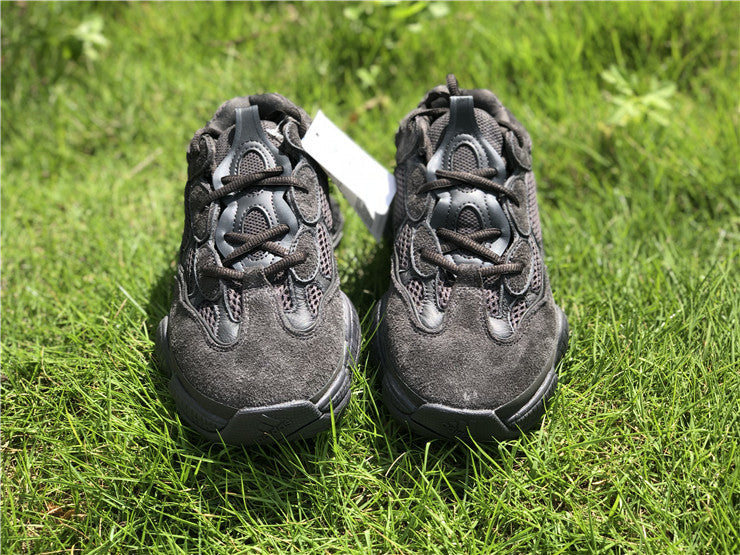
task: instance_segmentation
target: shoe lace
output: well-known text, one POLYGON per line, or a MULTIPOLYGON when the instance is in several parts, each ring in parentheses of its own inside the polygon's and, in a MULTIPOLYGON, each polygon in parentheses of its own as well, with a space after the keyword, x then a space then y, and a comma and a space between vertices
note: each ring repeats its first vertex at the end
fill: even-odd
MULTIPOLYGON (((255 234, 232 232, 225 233, 224 240, 236 247, 232 252, 222 258, 222 266, 210 265, 203 268, 202 273, 207 276, 241 281, 249 273, 224 266, 255 251, 266 251, 282 258, 264 268, 265 276, 271 278, 290 268, 303 262, 309 257, 305 252, 290 252, 284 247, 273 241, 291 231, 288 225, 280 224, 255 234)), ((209 205, 233 193, 252 187, 258 188, 291 187, 308 193, 307 188, 294 177, 282 175, 283 171, 282 165, 247 174, 226 176, 221 179, 223 186, 210 192, 204 199, 204 205, 209 205)))
MULTIPOLYGON (((486 228, 465 234, 448 228, 441 227, 436 229, 437 236, 442 240, 440 253, 427 248, 422 248, 419 253, 423 259, 440 267, 455 275, 475 267, 482 277, 487 277, 518 273, 522 271, 524 264, 520 262, 506 262, 502 257, 483 245, 483 241, 497 240, 503 234, 500 228, 486 228), (459 249, 467 250, 493 265, 480 268, 470 264, 457 264, 443 256, 459 249)), ((465 172, 439 169, 435 173, 437 179, 426 183, 419 188, 418 195, 459 185, 476 188, 504 196, 518 207, 520 202, 512 192, 491 179, 497 175, 496 168, 483 168, 465 172)))

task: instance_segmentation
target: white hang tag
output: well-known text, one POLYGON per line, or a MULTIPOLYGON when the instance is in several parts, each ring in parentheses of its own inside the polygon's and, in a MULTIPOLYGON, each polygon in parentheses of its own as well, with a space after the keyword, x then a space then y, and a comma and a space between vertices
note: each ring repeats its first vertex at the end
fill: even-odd
POLYGON ((394 176, 337 127, 323 112, 319 111, 302 140, 302 145, 305 151, 322 166, 331 177, 339 189, 358 214, 377 241, 382 238, 389 213, 391 202, 396 191, 396 184, 394 176))

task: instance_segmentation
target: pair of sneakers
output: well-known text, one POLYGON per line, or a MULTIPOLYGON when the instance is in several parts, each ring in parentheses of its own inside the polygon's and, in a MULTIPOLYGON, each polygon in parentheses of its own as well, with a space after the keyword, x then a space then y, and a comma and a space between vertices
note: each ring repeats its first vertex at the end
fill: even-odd
MULTIPOLYGON (((361 330, 355 307, 340 289, 333 249, 341 237, 343 219, 329 193, 327 176, 300 143, 311 122, 306 112, 277 93, 229 99, 194 137, 188 149, 188 179, 185 191, 185 223, 172 308, 158 326, 156 341, 158 357, 171 374, 170 389, 181 415, 204 437, 233 444, 249 444, 310 437, 330 427, 350 401, 351 367, 359 357, 361 330)), ((374 347, 383 369, 383 396, 390 413, 416 431, 430 436, 484 440, 513 438, 538 424, 557 381, 555 366, 565 350, 568 337, 567 319, 553 300, 544 264, 529 134, 489 90, 461 90, 451 75, 446 85, 433 88, 401 124, 396 136, 397 192, 393 204, 394 247, 390 289, 376 305, 374 347)))

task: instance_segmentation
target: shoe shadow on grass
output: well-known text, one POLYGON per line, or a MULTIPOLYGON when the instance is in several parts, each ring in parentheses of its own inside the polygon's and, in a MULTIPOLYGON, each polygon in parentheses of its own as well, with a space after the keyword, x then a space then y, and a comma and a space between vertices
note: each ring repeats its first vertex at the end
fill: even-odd
POLYGON ((361 321, 368 323, 367 327, 363 325, 363 338, 369 337, 372 332, 372 318, 366 318, 367 314, 375 305, 388 288, 390 281, 390 261, 392 254, 392 239, 387 237, 379 243, 372 241, 365 244, 353 257, 344 270, 340 269, 341 288, 354 304, 361 321))

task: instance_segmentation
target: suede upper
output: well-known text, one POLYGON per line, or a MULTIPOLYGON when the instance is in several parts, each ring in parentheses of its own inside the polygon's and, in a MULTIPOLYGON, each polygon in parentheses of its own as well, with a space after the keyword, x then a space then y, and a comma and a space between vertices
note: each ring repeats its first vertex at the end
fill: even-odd
POLYGON ((445 323, 439 331, 430 332, 422 328, 409 317, 410 307, 397 281, 393 279, 392 287, 385 296, 385 313, 377 333, 382 334, 382 342, 387 351, 385 357, 393 363, 393 370, 400 379, 419 396, 428 402, 468 409, 496 409, 517 397, 554 364, 560 326, 557 310, 552 298, 543 297, 531 309, 517 332, 509 340, 494 339, 488 331, 485 299, 480 287, 455 285, 451 293, 445 323))
POLYGON ((240 327, 238 339, 229 346, 218 345, 205 331, 202 323, 190 304, 181 298, 176 301, 170 314, 170 347, 180 371, 189 384, 205 396, 223 405, 234 408, 265 406, 294 400, 309 399, 321 390, 336 372, 343 359, 345 343, 343 303, 337 287, 324 301, 322 317, 310 332, 294 333, 287 331, 280 306, 275 299, 272 284, 264 283, 243 293, 244 311, 244 324, 240 327))

